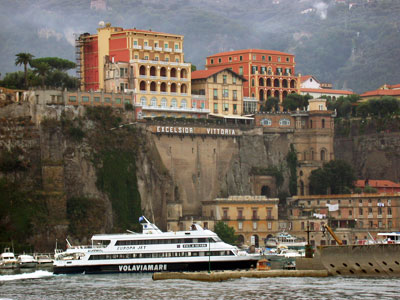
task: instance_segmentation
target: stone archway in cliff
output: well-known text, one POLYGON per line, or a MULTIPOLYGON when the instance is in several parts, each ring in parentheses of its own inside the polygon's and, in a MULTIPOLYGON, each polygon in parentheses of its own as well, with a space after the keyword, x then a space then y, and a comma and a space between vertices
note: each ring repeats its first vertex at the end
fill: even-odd
POLYGON ((261 191, 261 195, 263 195, 267 197, 267 198, 271 197, 271 190, 269 186, 265 185, 263 187, 262 185, 261 191))

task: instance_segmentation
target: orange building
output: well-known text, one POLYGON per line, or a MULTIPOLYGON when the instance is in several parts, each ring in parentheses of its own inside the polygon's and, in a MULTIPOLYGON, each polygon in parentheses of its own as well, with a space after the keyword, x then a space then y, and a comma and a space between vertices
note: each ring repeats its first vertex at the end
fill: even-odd
POLYGON ((295 59, 294 55, 278 51, 270 50, 247 49, 234 51, 218 53, 207 57, 205 67, 208 69, 225 67, 230 68, 235 72, 244 77, 247 81, 244 83, 243 90, 244 97, 252 97, 264 102, 269 97, 275 97, 279 98, 281 102, 289 93, 299 93, 299 80, 295 75, 295 59))

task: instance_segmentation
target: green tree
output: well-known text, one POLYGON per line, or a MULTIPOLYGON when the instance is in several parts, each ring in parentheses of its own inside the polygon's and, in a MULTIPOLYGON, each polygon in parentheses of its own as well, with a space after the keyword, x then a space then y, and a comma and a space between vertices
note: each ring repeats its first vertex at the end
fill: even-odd
POLYGON ((312 171, 309 178, 310 186, 310 193, 315 195, 316 194, 342 194, 347 192, 354 187, 355 176, 352 167, 346 162, 342 160, 335 160, 324 164, 323 167, 312 171))
POLYGON ((266 101, 265 107, 265 111, 279 111, 279 99, 275 97, 268 97, 268 99, 266 101))
POLYGON ((234 228, 227 225, 223 222, 221 221, 219 221, 215 224, 214 231, 225 243, 231 244, 235 244, 237 241, 237 235, 236 237, 234 228))
POLYGON ((28 64, 31 64, 32 60, 34 56, 32 54, 28 53, 17 53, 16 56, 15 65, 19 65, 23 64, 24 65, 24 69, 25 87, 26 89, 28 86, 28 64))
POLYGON ((33 67, 37 66, 36 65, 44 63, 48 65, 51 70, 58 70, 64 72, 68 70, 72 69, 76 67, 76 63, 69 61, 69 60, 56 57, 42 57, 44 58, 39 58, 32 60, 31 65, 33 67))
POLYGON ((38 75, 39 76, 41 80, 42 86, 44 89, 45 83, 45 79, 48 74, 50 70, 50 66, 46 63, 42 62, 40 63, 36 63, 34 67, 34 74, 38 75))

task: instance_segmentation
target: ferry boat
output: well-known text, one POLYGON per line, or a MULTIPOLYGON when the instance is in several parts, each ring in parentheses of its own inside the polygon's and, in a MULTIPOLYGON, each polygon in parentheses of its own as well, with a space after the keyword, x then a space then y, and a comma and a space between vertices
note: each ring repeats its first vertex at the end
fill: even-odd
POLYGON ((163 232, 155 225, 151 223, 144 217, 140 217, 139 221, 143 228, 143 233, 132 232, 120 234, 106 234, 94 235, 91 240, 93 245, 87 246, 73 246, 68 242, 68 250, 61 252, 56 252, 53 267, 54 274, 82 273, 112 273, 182 271, 218 270, 247 269, 256 267, 258 258, 251 256, 235 247, 224 242, 212 231, 204 229, 197 224, 193 224, 189 231, 163 232))

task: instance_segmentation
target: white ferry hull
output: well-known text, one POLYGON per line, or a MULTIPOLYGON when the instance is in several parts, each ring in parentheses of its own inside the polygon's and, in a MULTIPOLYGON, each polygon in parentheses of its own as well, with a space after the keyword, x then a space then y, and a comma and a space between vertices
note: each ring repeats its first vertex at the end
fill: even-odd
POLYGON ((245 258, 247 259, 224 261, 211 261, 210 266, 208 261, 198 262, 188 262, 166 263, 161 262, 155 263, 143 263, 145 264, 137 263, 123 263, 103 265, 99 264, 95 265, 65 266, 58 266, 54 265, 53 270, 53 274, 62 274, 83 273, 87 274, 106 273, 141 273, 164 272, 191 271, 202 271, 211 269, 212 270, 225 270, 246 269, 255 268, 257 263, 258 259, 254 258, 245 258))

